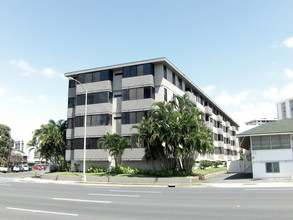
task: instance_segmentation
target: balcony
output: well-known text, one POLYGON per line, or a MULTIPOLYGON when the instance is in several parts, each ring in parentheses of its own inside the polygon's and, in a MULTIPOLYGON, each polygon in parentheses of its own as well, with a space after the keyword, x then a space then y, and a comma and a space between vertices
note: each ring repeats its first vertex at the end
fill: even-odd
MULTIPOLYGON (((99 126, 87 127, 87 137, 100 137, 105 134, 106 134, 106 132, 112 133, 112 126, 110 125, 106 126, 99 126)), ((74 130, 74 138, 83 138, 84 136, 84 127, 76 127, 74 130)))
POLYGON ((208 121, 206 121, 206 125, 208 129, 209 128, 211 130, 213 130, 213 123, 212 123, 208 121))
POLYGON ((143 148, 135 148, 131 149, 125 149, 123 154, 122 156, 122 160, 125 161, 138 161, 145 160, 145 149, 143 148))
MULTIPOLYGON (((107 150, 105 149, 87 149, 86 154, 86 160, 89 161, 108 161, 109 156, 107 150)), ((83 149, 75 149, 73 155, 73 160, 80 161, 84 160, 83 159, 83 149)))
POLYGON ((224 133, 222 128, 217 128, 217 134, 219 134, 223 135, 224 133))
POLYGON ((122 89, 134 88, 135 87, 153 86, 154 86, 154 76, 152 75, 142 75, 144 76, 139 76, 126 78, 122 78, 122 89))
POLYGON ((221 123, 223 122, 223 117, 221 115, 217 115, 217 121, 221 123))
POLYGON ((150 109, 151 105, 155 102, 155 100, 151 98, 147 99, 131 100, 126 101, 122 101, 122 112, 137 111, 144 110, 146 110, 150 109))
POLYGON ((205 114, 212 115, 213 114, 212 109, 211 107, 207 106, 205 106, 205 114))

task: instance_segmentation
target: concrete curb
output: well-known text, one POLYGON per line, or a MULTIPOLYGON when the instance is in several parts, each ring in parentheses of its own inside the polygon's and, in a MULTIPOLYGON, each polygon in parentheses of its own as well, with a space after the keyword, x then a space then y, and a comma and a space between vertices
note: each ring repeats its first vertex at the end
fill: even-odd
POLYGON ((227 173, 227 171, 223 171, 215 173, 213 173, 204 175, 200 175, 199 177, 199 180, 204 180, 218 175, 227 173))
MULTIPOLYGON (((123 183, 144 184, 190 184, 199 179, 198 175, 194 177, 186 177, 180 178, 182 177, 175 178, 171 178, 158 177, 156 178, 148 177, 144 178, 134 177, 125 178, 127 177, 87 177, 87 182, 108 183, 123 183)), ((42 175, 41 174, 40 179, 48 180, 63 181, 82 181, 82 177, 80 176, 73 176, 53 175, 42 175)))

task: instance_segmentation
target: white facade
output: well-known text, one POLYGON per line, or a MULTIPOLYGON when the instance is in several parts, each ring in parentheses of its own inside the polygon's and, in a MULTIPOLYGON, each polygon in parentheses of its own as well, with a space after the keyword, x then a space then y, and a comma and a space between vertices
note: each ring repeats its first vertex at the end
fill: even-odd
MULTIPOLYGON (((238 128, 238 124, 230 117, 171 63, 165 58, 156 59, 136 62, 67 73, 64 75, 82 81, 84 87, 88 90, 88 117, 87 136, 88 142, 86 160, 91 162, 87 163, 87 167, 96 162, 100 164, 107 164, 109 160, 109 156, 105 150, 97 148, 97 140, 107 132, 112 133, 120 133, 122 136, 129 137, 137 131, 131 129, 132 125, 138 123, 143 115, 151 109, 151 105, 155 102, 162 101, 168 101, 172 99, 173 95, 183 95, 187 93, 190 99, 201 112, 205 113, 206 124, 212 130, 215 140, 214 142, 215 154, 211 155, 198 155, 197 160, 205 159, 212 160, 220 160, 224 161, 237 159, 239 150, 236 135, 238 128)), ((66 136, 67 140, 66 160, 70 160, 73 164, 75 163, 82 164, 83 150, 83 139, 84 92, 81 85, 77 84, 70 80, 68 95, 68 127, 66 136)), ((131 149, 126 149, 122 157, 123 163, 126 166, 142 168, 151 168, 150 163, 146 163, 144 155, 144 149, 134 147, 131 149)))
POLYGON ((293 118, 293 98, 288 98, 290 99, 287 99, 283 101, 277 103, 277 107, 278 117, 279 120, 286 118, 293 118))
POLYGON ((271 150, 262 150, 258 151, 256 150, 252 150, 252 163, 253 177, 254 179, 273 178, 292 178, 293 176, 293 166, 292 147, 291 149, 271 150), (266 167, 267 162, 268 163, 275 163, 279 164, 279 171, 277 172, 267 172, 266 167))

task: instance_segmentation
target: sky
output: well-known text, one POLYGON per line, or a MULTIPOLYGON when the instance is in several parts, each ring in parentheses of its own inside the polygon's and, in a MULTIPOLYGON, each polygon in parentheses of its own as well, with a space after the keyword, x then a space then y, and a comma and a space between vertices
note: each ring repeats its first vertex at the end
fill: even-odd
POLYGON ((293 96, 293 1, 289 0, 220 0, 184 0, 178 1, 156 0, 108 0, 78 0, 45 0, 41 1, 33 0, 0 0, 0 123, 11 127, 11 134, 14 139, 28 141, 32 138, 32 132, 51 119, 56 121, 67 118, 67 105, 68 79, 64 78, 64 73, 74 71, 154 58, 165 57, 211 98, 215 103, 238 123, 241 131, 245 122, 259 118, 277 118, 276 103, 293 96))

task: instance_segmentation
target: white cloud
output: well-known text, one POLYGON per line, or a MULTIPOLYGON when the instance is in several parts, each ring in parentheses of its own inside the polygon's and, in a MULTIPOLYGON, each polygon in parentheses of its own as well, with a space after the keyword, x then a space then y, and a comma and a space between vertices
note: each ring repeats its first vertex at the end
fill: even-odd
POLYGON ((41 75, 42 74, 47 77, 53 77, 59 75, 59 73, 55 70, 51 68, 45 68, 41 71, 41 75))
POLYGON ((6 91, 7 90, 1 87, 0 88, 0 96, 4 95, 4 94, 6 91))
POLYGON ((289 78, 293 78, 293 70, 287 69, 284 70, 284 71, 287 77, 289 78))
POLYGON ((247 126, 244 124, 247 122, 256 119, 265 118, 272 119, 277 118, 277 108, 275 104, 276 103, 272 103, 263 102, 259 103, 253 104, 252 103, 245 105, 243 105, 241 109, 240 108, 238 112, 237 109, 235 112, 231 113, 232 118, 238 123, 239 123, 240 127, 239 131, 240 133, 252 128, 253 127, 247 126))
POLYGON ((289 37, 289 38, 282 42, 283 44, 290 48, 293 48, 293 37, 289 37))
POLYGON ((14 65, 18 67, 22 72, 22 75, 25 76, 30 76, 32 74, 37 72, 37 70, 33 68, 26 62, 22 60, 17 61, 15 60, 11 60, 9 63, 12 65, 14 65))
POLYGON ((22 71, 22 75, 25 76, 29 76, 33 74, 40 74, 46 77, 52 77, 59 76, 63 76, 63 74, 61 74, 57 71, 52 68, 48 67, 47 68, 43 68, 41 71, 36 69, 32 67, 26 62, 22 60, 16 61, 18 60, 10 60, 10 64, 17 67, 22 71))
POLYGON ((214 85, 210 85, 208 86, 207 86, 204 88, 203 89, 204 92, 208 94, 215 90, 215 86, 214 85))
POLYGON ((38 97, 40 101, 41 100, 43 102, 47 102, 47 100, 48 100, 46 96, 42 95, 38 95, 40 96, 38 97))
POLYGON ((276 87, 271 87, 267 89, 262 92, 264 98, 276 101, 280 101, 281 99, 285 99, 291 97, 292 97, 293 89, 293 83, 290 83, 286 85, 280 90, 276 87))
POLYGON ((250 95, 251 91, 243 91, 239 93, 234 95, 231 95, 226 91, 225 90, 220 93, 220 94, 215 97, 216 102, 221 106, 229 106, 238 105, 248 100, 248 96, 250 95))
POLYGON ((19 96, 15 98, 14 101, 20 103, 25 103, 28 101, 26 99, 20 96, 19 96))

